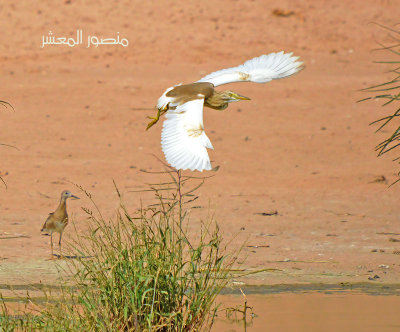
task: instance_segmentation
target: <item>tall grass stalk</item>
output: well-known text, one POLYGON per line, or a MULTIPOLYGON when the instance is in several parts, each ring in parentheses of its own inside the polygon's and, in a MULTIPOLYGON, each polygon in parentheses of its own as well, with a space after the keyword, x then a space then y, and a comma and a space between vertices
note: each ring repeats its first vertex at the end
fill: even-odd
MULTIPOLYGON (((393 55, 399 60, 389 61, 379 61, 378 63, 390 65, 393 68, 389 71, 393 77, 389 80, 369 87, 362 90, 367 92, 374 93, 374 96, 365 98, 359 101, 382 99, 382 106, 384 107, 389 106, 393 108, 392 114, 387 115, 371 123, 379 125, 376 132, 382 131, 385 127, 385 130, 389 125, 394 126, 395 130, 389 134, 386 138, 375 147, 375 149, 378 153, 379 157, 400 146, 400 124, 399 120, 400 112, 400 108, 399 104, 400 98, 400 30, 396 30, 385 26, 379 25, 382 28, 389 33, 389 36, 393 43, 389 46, 379 43, 381 47, 376 51, 383 51, 393 55)), ((398 157, 393 160, 400 162, 400 157, 398 157)), ((400 181, 400 172, 398 172, 399 178, 396 182, 400 181)))
MULTIPOLYGON (((14 110, 13 106, 9 103, 5 101, 1 100, 0 101, 0 106, 1 106, 7 109, 8 108, 12 108, 10 109, 14 110)), ((4 185, 6 189, 7 187, 7 185, 3 178, 0 175, 0 180, 4 185)), ((0 145, 11 147, 14 147, 6 144, 0 143, 0 145)))

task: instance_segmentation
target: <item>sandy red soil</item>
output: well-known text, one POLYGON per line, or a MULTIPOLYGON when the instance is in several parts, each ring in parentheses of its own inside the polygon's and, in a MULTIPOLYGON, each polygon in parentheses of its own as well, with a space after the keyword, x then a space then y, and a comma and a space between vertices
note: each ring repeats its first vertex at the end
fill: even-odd
MULTIPOLYGON (((399 249, 400 229, 399 185, 387 188, 396 178, 397 166, 390 157, 377 159, 374 147, 384 136, 375 134, 369 123, 385 113, 378 102, 355 103, 367 95, 358 90, 392 77, 384 73, 389 67, 372 63, 386 58, 386 53, 372 52, 378 41, 390 41, 386 33, 371 21, 394 27, 400 14, 397 2, 388 0, 374 1, 278 1, 127 1, 113 2, 100 0, 83 3, 72 0, 62 2, 43 1, 38 4, 28 1, 5 1, 0 6, 1 37, 0 48, 0 98, 11 103, 16 111, 4 110, 0 112, 0 142, 19 148, 0 147, 0 170, 8 188, 0 188, 0 283, 53 282, 56 275, 53 263, 45 260, 49 255, 49 238, 41 236, 39 231, 48 213, 56 208, 61 190, 68 188, 80 196, 70 181, 89 189, 105 217, 113 217, 119 203, 113 184, 114 179, 123 195, 125 203, 133 210, 139 206, 141 195, 131 190, 145 187, 145 183, 163 180, 161 176, 144 174, 139 169, 158 171, 164 169, 153 155, 163 158, 160 146, 161 123, 146 132, 147 115, 152 115, 157 99, 167 87, 180 82, 190 83, 215 70, 237 65, 255 56, 281 50, 293 52, 304 61, 306 68, 297 76, 266 84, 231 84, 229 88, 253 99, 232 105, 224 113, 206 109, 205 128, 215 148, 210 154, 214 165, 221 166, 199 191, 200 216, 214 213, 226 240, 235 236, 234 245, 246 242, 252 246, 269 245, 269 247, 245 248, 248 258, 243 267, 249 269, 278 269, 253 276, 248 282, 271 283, 366 281, 373 283, 400 283, 399 249), (85 34, 113 37, 118 33, 129 40, 129 46, 103 45, 97 47, 51 45, 41 48, 42 37, 51 31, 57 36, 74 37, 78 28, 85 34), (290 16, 280 16, 273 13, 276 8, 290 16), (279 212, 273 216, 259 215, 274 210, 279 212), (374 181, 384 176, 387 182, 374 181)), ((89 205, 88 200, 69 201, 69 212, 78 227, 84 229, 86 219, 80 207, 89 205)), ((65 232, 66 241, 74 231, 70 226, 65 232)), ((195 230, 197 220, 194 216, 191 221, 195 230)))

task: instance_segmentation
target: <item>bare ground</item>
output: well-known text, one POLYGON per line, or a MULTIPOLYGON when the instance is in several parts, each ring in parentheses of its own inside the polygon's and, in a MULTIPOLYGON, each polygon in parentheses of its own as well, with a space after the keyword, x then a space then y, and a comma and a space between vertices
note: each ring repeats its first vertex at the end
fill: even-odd
MULTIPOLYGON (((163 158, 160 146, 161 123, 146 132, 146 115, 152 115, 157 99, 167 87, 180 82, 191 82, 214 70, 237 65, 250 58, 270 52, 284 50, 300 56, 307 68, 294 77, 264 85, 238 84, 229 87, 253 100, 232 105, 224 112, 205 110, 205 128, 215 148, 210 154, 214 164, 220 167, 199 191, 198 209, 193 212, 191 229, 196 230, 196 217, 214 214, 226 239, 234 238, 233 245, 239 245, 246 241, 248 258, 242 267, 248 270, 271 269, 245 278, 239 282, 267 284, 323 282, 328 283, 368 281, 372 283, 400 283, 399 186, 387 187, 396 177, 397 165, 388 158, 377 159, 373 148, 384 136, 375 134, 369 123, 384 114, 378 102, 355 103, 366 95, 358 90, 391 77, 383 72, 389 67, 371 63, 385 58, 385 54, 370 51, 378 46, 376 41, 388 42, 387 34, 371 21, 394 27, 400 14, 397 2, 387 0, 348 3, 342 1, 281 1, 275 4, 266 1, 156 2, 123 1, 116 3, 101 0, 83 5, 74 1, 65 1, 61 6, 51 1, 42 1, 40 6, 27 1, 6 1, 0 7, 2 34, 0 46, 0 99, 9 101, 16 109, 0 111, 0 142, 19 148, 0 147, 0 171, 8 187, 0 190, 0 284, 54 283, 57 277, 54 263, 46 260, 49 255, 49 239, 41 236, 39 231, 48 213, 55 209, 62 189, 76 190, 70 181, 88 189, 106 217, 114 216, 119 203, 113 184, 114 179, 131 211, 139 207, 141 195, 131 190, 145 187, 145 183, 161 181, 163 176, 143 174, 140 169, 158 171, 164 169, 153 155, 163 158), (129 41, 129 46, 104 45, 94 48, 51 45, 40 49, 42 38, 50 30, 57 36, 74 36, 78 28, 89 34, 112 37, 118 32, 129 41), (263 215, 277 210, 277 215, 263 215)), ((85 199, 69 202, 69 212, 79 229, 84 229, 86 220, 81 207, 90 203, 85 199)), ((65 240, 72 234, 73 227, 65 230, 65 240)))

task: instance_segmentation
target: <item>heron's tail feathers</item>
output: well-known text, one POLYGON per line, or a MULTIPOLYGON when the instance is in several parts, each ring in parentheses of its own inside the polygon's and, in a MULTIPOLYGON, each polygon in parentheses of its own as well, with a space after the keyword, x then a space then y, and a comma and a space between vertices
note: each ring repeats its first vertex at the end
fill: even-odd
POLYGON ((40 231, 42 235, 44 235, 49 236, 50 234, 50 232, 45 228, 45 224, 40 231))
POLYGON ((271 53, 267 55, 262 55, 247 61, 243 64, 239 66, 231 68, 220 70, 210 74, 198 81, 201 82, 209 82, 216 86, 229 83, 244 81, 259 83, 265 83, 275 79, 287 77, 301 70, 303 62, 298 61, 299 57, 293 55, 293 53, 285 53, 282 51, 278 53, 271 53))

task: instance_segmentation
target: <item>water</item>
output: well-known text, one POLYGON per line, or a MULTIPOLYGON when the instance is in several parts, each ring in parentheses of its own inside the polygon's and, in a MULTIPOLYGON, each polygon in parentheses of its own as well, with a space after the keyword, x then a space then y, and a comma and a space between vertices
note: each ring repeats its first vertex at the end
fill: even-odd
MULTIPOLYGON (((231 312, 231 318, 227 318, 225 312, 221 310, 213 328, 212 332, 250 332, 255 331, 272 332, 373 332, 400 331, 400 284, 386 285, 376 283, 344 284, 333 285, 319 284, 297 285, 249 286, 242 288, 247 297, 243 296, 239 289, 224 289, 222 294, 216 300, 222 304, 222 308, 235 308, 243 311, 245 298, 247 302, 247 310, 246 320, 242 320, 243 314, 236 310, 236 321, 235 312, 231 312), (256 315, 253 319, 252 312, 256 315)), ((58 288, 40 284, 16 285, 12 286, 0 285, 0 291, 6 296, 4 300, 11 306, 24 306, 25 301, 21 301, 28 291, 37 303, 45 302, 48 298, 43 298, 42 288, 52 289, 57 293, 58 288)))
MULTIPOLYGON (((236 313, 237 322, 233 318, 227 319, 224 312, 220 312, 212 331, 217 332, 240 332, 244 331, 287 332, 328 332, 332 331, 339 332, 371 332, 400 331, 400 297, 396 291, 386 293, 382 295, 375 291, 365 293, 357 289, 351 291, 347 290, 341 291, 335 290, 314 291, 287 293, 276 292, 272 294, 251 294, 246 296, 248 306, 253 307, 253 311, 257 316, 251 319, 251 309, 247 309, 247 321, 242 320, 244 314, 236 313)), ((242 310, 244 303, 244 295, 234 294, 221 295, 218 299, 225 307, 236 307, 242 310)))

